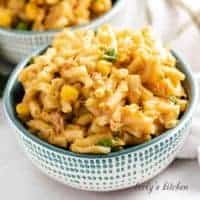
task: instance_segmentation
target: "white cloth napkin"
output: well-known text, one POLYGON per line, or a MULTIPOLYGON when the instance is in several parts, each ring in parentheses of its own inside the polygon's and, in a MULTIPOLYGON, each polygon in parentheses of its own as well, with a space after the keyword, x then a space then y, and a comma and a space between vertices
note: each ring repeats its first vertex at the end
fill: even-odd
POLYGON ((195 116, 193 120, 191 129, 190 134, 186 141, 184 145, 177 156, 178 158, 189 159, 193 159, 197 158, 200 165, 200 122, 199 124, 200 116, 195 116))

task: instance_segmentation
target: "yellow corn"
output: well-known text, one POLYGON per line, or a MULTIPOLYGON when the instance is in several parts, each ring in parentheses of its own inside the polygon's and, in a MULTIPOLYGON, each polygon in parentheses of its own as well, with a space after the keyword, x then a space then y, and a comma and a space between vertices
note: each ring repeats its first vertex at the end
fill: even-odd
POLYGON ((23 103, 19 103, 16 107, 16 111, 20 116, 24 117, 29 115, 29 109, 27 105, 23 103))
POLYGON ((60 96, 62 100, 67 101, 72 101, 70 102, 76 101, 79 95, 79 94, 78 90, 74 87, 69 85, 64 85, 61 90, 60 96))
POLYGON ((12 20, 12 14, 10 10, 6 9, 0 8, 0 26, 7 28, 9 28, 11 26, 12 20))
POLYGON ((97 71, 101 73, 103 75, 108 75, 110 73, 111 69, 112 63, 109 62, 104 60, 100 60, 99 62, 98 60, 97 67, 97 71))
POLYGON ((28 3, 26 6, 25 11, 25 13, 28 19, 31 20, 35 20, 36 19, 38 15, 39 9, 36 4, 32 3, 28 3))

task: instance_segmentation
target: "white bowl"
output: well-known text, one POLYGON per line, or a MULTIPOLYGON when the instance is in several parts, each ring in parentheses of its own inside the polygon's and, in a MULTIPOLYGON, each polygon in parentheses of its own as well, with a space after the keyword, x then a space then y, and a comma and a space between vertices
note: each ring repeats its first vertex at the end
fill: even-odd
MULTIPOLYGON (((43 32, 37 31, 21 31, 17 30, 0 28, 0 52, 1 56, 7 60, 12 63, 17 63, 19 62, 33 51, 44 45, 45 45, 49 44, 55 35, 58 31, 41 31, 43 32)), ((91 21, 90 23, 83 25, 76 26, 72 27, 73 29, 82 28, 90 29, 94 29, 101 25, 102 24, 106 23, 114 17, 118 12, 122 8, 125 1, 123 0, 116 0, 113 6, 110 11, 109 11, 103 15, 91 21)))
POLYGON ((178 65, 177 67, 187 75, 184 84, 189 96, 189 104, 187 109, 181 118, 180 121, 176 127, 165 132, 159 136, 145 143, 135 146, 127 148, 117 152, 113 152, 107 155, 89 155, 73 153, 68 150, 56 147, 42 140, 30 133, 20 120, 16 117, 15 109, 17 102, 19 102, 23 94, 20 84, 17 80, 18 75, 27 64, 33 56, 41 54, 46 49, 42 48, 35 52, 17 66, 15 70, 10 77, 4 95, 4 109, 11 126, 13 127, 16 132, 17 137, 28 158, 30 158, 34 165, 38 167, 44 173, 60 182, 72 187, 84 190, 97 191, 108 191, 122 189, 136 185, 148 180, 155 176, 167 167, 172 162, 182 146, 189 132, 192 117, 194 114, 196 108, 198 92, 197 84, 191 71, 190 67, 185 64, 180 57, 176 56, 178 65))

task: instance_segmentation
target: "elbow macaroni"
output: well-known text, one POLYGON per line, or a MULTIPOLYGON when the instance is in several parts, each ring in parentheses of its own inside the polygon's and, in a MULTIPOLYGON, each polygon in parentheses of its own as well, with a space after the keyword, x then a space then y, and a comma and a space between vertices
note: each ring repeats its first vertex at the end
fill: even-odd
POLYGON ((39 30, 39 31, 55 29, 63 29, 61 28, 77 25, 88 23, 93 19, 103 14, 108 11, 112 8, 112 0, 26 0, 28 1, 22 0, 9 0, 7 1, 0 1, 0 26, 7 28, 15 28, 21 30, 39 30))
POLYGON ((106 154, 112 151, 119 150, 127 146, 140 144, 151 139, 151 138, 161 134, 166 130, 174 127, 178 123, 180 115, 186 110, 188 100, 186 92, 182 85, 185 75, 176 68, 176 61, 168 49, 165 48, 157 41, 149 28, 145 28, 139 31, 123 30, 117 31, 108 25, 104 25, 95 32, 88 30, 65 30, 57 35, 53 42, 51 47, 45 53, 34 58, 32 63, 27 66, 20 74, 19 79, 25 89, 25 94, 22 100, 16 107, 16 112, 34 134, 50 143, 70 150, 79 153, 106 154))

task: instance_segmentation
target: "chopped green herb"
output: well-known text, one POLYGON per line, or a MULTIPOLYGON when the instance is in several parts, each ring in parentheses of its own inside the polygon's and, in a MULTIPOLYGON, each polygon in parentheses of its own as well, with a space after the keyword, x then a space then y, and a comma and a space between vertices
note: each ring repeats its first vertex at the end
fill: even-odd
POLYGON ((171 96, 170 95, 169 100, 175 104, 178 104, 177 98, 175 96, 171 96))
POLYGON ((28 24, 25 22, 20 21, 16 26, 17 31, 18 30, 23 30, 21 31, 25 30, 28 30, 28 24))
POLYGON ((27 64, 28 65, 30 65, 34 63, 34 57, 32 57, 27 64))
POLYGON ((117 60, 117 53, 115 49, 114 48, 110 48, 112 49, 108 49, 107 52, 106 50, 103 56, 103 60, 104 58, 105 60, 113 62, 117 60))
POLYGON ((113 139, 106 138, 101 140, 96 144, 98 145, 108 147, 112 147, 112 143, 113 145, 112 140, 113 139))

